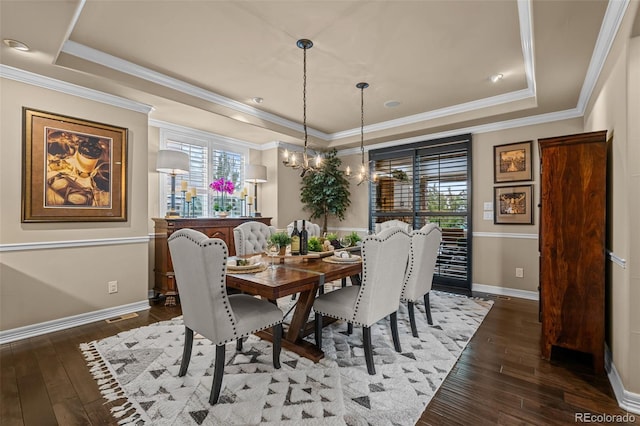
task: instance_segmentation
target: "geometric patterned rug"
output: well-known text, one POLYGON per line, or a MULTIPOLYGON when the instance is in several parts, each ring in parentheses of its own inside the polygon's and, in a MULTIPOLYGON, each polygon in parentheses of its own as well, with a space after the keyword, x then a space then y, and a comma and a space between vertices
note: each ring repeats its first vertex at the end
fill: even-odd
POLYGON ((111 411, 120 424, 150 425, 414 425, 492 306, 492 301, 433 291, 430 295, 433 326, 427 325, 423 304, 416 305, 416 319, 420 338, 411 336, 406 305, 402 305, 397 314, 402 353, 394 352, 389 320, 380 320, 371 330, 376 375, 371 376, 367 373, 362 342, 361 328, 354 327, 352 335, 346 335, 346 323, 336 322, 323 329, 324 358, 318 364, 282 348, 280 370, 273 369, 271 344, 251 335, 244 343, 242 353, 236 353, 234 341, 226 346, 226 364, 219 403, 212 407, 208 403, 212 380, 215 346, 207 339, 195 336, 191 361, 186 377, 178 377, 184 341, 184 326, 180 317, 128 331, 80 346, 105 399, 121 403, 111 411))

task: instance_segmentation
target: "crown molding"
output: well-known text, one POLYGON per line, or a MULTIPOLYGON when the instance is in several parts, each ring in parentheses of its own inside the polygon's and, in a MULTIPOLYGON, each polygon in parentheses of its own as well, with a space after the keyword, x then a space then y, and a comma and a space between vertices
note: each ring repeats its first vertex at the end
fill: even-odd
POLYGON ((597 38, 593 53, 582 88, 576 108, 583 114, 594 89, 620 26, 627 8, 629 4, 629 0, 618 0, 614 1, 609 1, 607 7, 600 31, 597 38))
MULTIPOLYGON (((268 113, 253 107, 183 81, 152 70, 117 57, 67 39, 62 49, 63 52, 100 65, 177 91, 188 95, 193 96, 242 113, 288 128, 301 132, 304 132, 303 126, 298 123, 285 119, 274 114, 268 113)), ((308 134, 324 140, 329 140, 329 134, 308 127, 308 134)))
POLYGON ((24 70, 0 64, 0 77, 9 79, 23 83, 79 97, 109 105, 142 113, 149 114, 153 108, 152 106, 95 90, 52 78, 37 74, 24 70))
MULTIPOLYGON (((573 109, 549 113, 492 123, 455 129, 443 132, 429 134, 429 133, 409 138, 390 141, 372 145, 365 146, 365 151, 391 147, 428 140, 436 139, 470 133, 471 134, 479 134, 521 127, 548 123, 552 122, 578 118, 583 116, 583 112, 573 109)), ((339 156, 351 155, 356 153, 360 153, 360 147, 356 148, 350 148, 339 151, 339 156)))
POLYGON ((257 150, 263 150, 262 146, 257 144, 213 133, 173 123, 154 119, 149 119, 148 124, 151 127, 155 127, 164 130, 183 134, 191 137, 209 140, 210 139, 215 139, 216 141, 246 148, 257 150))
POLYGON ((536 85, 534 57, 534 45, 532 15, 532 0, 518 0, 518 8, 520 31, 522 49, 527 87, 532 93, 534 97, 537 92, 536 85))

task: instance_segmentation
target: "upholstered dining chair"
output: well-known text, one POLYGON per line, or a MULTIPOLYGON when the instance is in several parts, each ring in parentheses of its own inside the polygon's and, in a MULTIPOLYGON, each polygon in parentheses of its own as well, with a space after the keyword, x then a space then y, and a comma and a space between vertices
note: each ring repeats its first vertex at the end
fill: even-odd
POLYGON ((278 307, 269 302, 248 295, 240 294, 228 296, 226 290, 226 266, 228 255, 228 250, 225 242, 216 238, 210 238, 196 230, 186 228, 173 233, 168 240, 176 280, 180 286, 180 295, 185 332, 185 341, 179 375, 184 376, 187 372, 191 356, 194 331, 211 340, 216 346, 213 382, 209 400, 210 405, 216 404, 220 395, 225 363, 225 343, 237 340, 237 349, 241 350, 241 339, 253 333, 271 327, 273 331, 273 364, 275 369, 280 369, 280 359, 283 313, 278 307))
POLYGON ((257 253, 261 253, 265 251, 268 239, 276 232, 276 228, 258 221, 249 221, 241 224, 233 229, 236 255, 248 255, 257 253))
POLYGON ((424 300, 426 316, 429 325, 433 325, 430 307, 429 294, 431 289, 435 266, 442 237, 442 230, 434 223, 430 223, 417 230, 413 231, 411 235, 411 246, 409 256, 409 260, 406 272, 401 296, 401 300, 408 303, 408 310, 412 334, 415 337, 419 337, 418 335, 414 312, 414 304, 421 299, 424 300))
POLYGON ((412 230, 412 226, 405 222, 398 220, 394 219, 383 222, 375 224, 375 232, 376 234, 387 228, 395 226, 401 227, 405 232, 409 234, 412 230))
POLYGON ((322 348, 322 315, 340 319, 352 324, 362 326, 366 365, 369 375, 375 375, 370 327, 381 319, 389 315, 390 319, 394 347, 397 352, 401 352, 397 326, 397 311, 410 248, 410 236, 401 229, 397 227, 384 230, 376 235, 365 237, 361 246, 362 262, 362 277, 361 284, 341 288, 317 297, 313 306, 315 313, 315 338, 317 347, 322 348))
MULTIPOLYGON (((307 231, 309 237, 316 236, 314 237, 319 237, 322 235, 321 228, 319 225, 305 220, 305 228, 307 231)), ((292 222, 287 226, 287 230, 288 236, 292 234, 294 227, 294 222, 292 222)), ((297 224, 299 232, 302 228, 302 219, 296 221, 299 223, 297 224)))

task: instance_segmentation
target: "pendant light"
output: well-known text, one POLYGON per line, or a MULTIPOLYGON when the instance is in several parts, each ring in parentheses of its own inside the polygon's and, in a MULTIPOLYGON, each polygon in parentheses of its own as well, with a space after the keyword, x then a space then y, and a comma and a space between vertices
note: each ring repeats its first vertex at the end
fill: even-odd
POLYGON ((306 120, 306 87, 307 83, 306 68, 306 56, 307 50, 313 46, 313 41, 306 39, 299 39, 296 44, 299 48, 303 49, 303 118, 304 140, 304 148, 302 153, 302 157, 300 162, 297 161, 296 154, 295 152, 290 153, 285 148, 283 163, 286 167, 290 167, 294 169, 300 169, 300 177, 304 177, 307 172, 314 172, 318 170, 321 165, 321 158, 319 153, 315 159, 314 164, 311 166, 307 152, 308 142, 308 136, 306 120))
MULTIPOLYGON (((376 176, 371 177, 365 162, 364 143, 364 89, 368 88, 369 84, 365 82, 356 83, 356 87, 361 90, 361 126, 360 137, 361 159, 361 165, 360 170, 357 176, 359 180, 358 185, 360 185, 365 182, 376 182, 376 176)), ((350 168, 347 166, 346 173, 347 177, 351 178, 352 177, 350 168)))

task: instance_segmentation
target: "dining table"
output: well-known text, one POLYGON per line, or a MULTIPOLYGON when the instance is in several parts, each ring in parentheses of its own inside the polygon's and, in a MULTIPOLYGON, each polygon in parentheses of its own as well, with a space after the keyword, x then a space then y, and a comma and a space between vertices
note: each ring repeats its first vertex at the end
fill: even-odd
MULTIPOLYGON (((291 319, 283 334, 282 341, 282 347, 316 362, 323 358, 324 352, 314 344, 303 339, 314 331, 314 320, 309 318, 317 292, 324 290, 324 284, 341 279, 344 286, 346 278, 351 278, 352 283, 359 284, 362 270, 362 262, 355 258, 351 261, 342 261, 334 257, 286 256, 278 256, 278 262, 271 267, 257 272, 247 273, 241 271, 227 270, 226 283, 227 287, 247 294, 259 296, 277 305, 277 299, 293 295, 297 295, 291 319)), ((270 329, 255 333, 260 338, 272 341, 272 335, 270 329)), ((336 320, 329 318, 323 318, 323 327, 336 320)), ((265 256, 264 261, 268 263, 265 256)))

